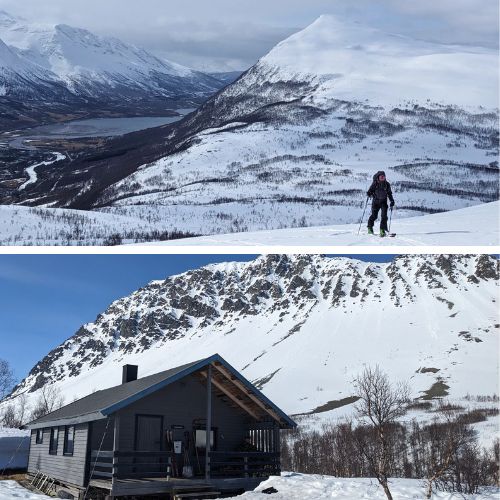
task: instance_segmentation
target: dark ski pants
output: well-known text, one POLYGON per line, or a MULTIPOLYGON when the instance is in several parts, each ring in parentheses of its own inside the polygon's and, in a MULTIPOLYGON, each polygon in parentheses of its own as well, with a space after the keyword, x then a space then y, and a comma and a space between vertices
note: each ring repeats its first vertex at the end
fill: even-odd
POLYGON ((368 227, 372 229, 376 220, 377 220, 379 211, 381 210, 381 217, 380 228, 388 232, 387 222, 388 224, 388 205, 386 201, 373 200, 372 205, 372 211, 370 216, 368 220, 368 227))

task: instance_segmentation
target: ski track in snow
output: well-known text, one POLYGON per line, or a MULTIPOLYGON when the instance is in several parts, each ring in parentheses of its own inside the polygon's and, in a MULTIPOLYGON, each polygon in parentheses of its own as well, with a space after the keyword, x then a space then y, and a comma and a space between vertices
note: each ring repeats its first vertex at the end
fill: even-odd
POLYGON ((27 168, 26 171, 29 177, 29 179, 19 187, 19 191, 24 190, 28 186, 37 182, 38 178, 36 171, 37 168, 41 166, 47 166, 57 162, 65 159, 66 157, 65 155, 57 152, 51 153, 57 156, 53 161, 46 161, 38 163, 27 168))

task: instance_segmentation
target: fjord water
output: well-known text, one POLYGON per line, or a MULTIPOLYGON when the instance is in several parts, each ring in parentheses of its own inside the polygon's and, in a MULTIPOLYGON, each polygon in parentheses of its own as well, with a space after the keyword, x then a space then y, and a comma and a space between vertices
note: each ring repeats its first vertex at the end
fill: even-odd
POLYGON ((40 126, 27 130, 23 139, 63 138, 106 137, 119 136, 132 132, 160 126, 178 121, 185 115, 194 110, 192 109, 183 109, 177 111, 181 114, 177 116, 159 117, 133 117, 111 118, 99 118, 71 121, 63 123, 40 126))

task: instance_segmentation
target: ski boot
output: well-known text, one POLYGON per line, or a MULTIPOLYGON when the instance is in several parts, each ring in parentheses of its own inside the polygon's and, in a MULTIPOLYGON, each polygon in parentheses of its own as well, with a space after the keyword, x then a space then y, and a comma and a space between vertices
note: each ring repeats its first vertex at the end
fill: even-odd
POLYGON ((380 229, 380 237, 385 237, 387 234, 385 230, 384 229, 380 229))
POLYGON ((368 227, 368 234, 370 235, 374 235, 374 232, 372 227, 368 227))

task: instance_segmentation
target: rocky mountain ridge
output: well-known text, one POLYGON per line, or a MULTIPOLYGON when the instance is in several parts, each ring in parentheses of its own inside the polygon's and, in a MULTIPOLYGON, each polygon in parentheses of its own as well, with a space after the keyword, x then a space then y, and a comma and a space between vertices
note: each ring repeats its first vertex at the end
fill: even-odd
POLYGON ((46 384, 56 384, 70 398, 118 383, 120 366, 126 362, 139 363, 141 376, 218 352, 260 386, 284 399, 295 410, 309 410, 347 394, 349 377, 364 363, 384 361, 393 376, 412 376, 417 392, 426 390, 439 379, 463 396, 481 371, 487 371, 486 388, 495 381, 491 375, 498 363, 491 352, 498 341, 498 319, 495 305, 499 273, 498 261, 494 257, 457 255, 401 256, 386 264, 363 262, 353 259, 303 255, 297 256, 270 255, 245 263, 230 263, 211 265, 149 284, 128 296, 115 301, 91 323, 83 325, 76 333, 38 362, 15 390, 13 396, 23 393, 34 396, 46 384), (287 393, 286 387, 296 387, 299 392, 287 393))

